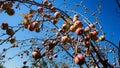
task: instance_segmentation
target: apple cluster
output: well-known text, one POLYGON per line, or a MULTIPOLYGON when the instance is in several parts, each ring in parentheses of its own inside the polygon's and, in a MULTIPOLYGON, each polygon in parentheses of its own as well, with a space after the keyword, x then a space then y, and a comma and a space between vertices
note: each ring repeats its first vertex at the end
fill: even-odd
POLYGON ((13 2, 11 1, 3 1, 1 2, 0 3, 0 8, 6 12, 7 14, 11 16, 15 14, 15 12, 13 8, 12 9, 13 5, 13 2))
POLYGON ((14 35, 14 33, 15 33, 13 29, 9 28, 9 27, 8 23, 4 22, 1 24, 1 29, 6 30, 6 35, 7 33, 10 37, 9 39, 10 43, 14 43, 16 39, 11 37, 14 35))

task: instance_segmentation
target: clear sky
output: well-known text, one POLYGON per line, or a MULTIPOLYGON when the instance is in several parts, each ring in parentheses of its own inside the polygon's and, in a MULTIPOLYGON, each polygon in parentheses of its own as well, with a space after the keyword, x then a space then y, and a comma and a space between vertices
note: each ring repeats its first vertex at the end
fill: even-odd
MULTIPOLYGON (((99 21, 100 23, 103 27, 103 29, 106 34, 107 39, 109 39, 115 43, 116 44, 118 44, 118 40, 120 40, 120 8, 118 8, 118 5, 117 5, 115 0, 100 0, 102 1, 101 6, 101 10, 100 8, 101 13, 99 17, 99 21)), ((27 8, 23 8, 23 6, 21 6, 21 10, 19 10, 17 9, 15 13, 17 13, 13 16, 9 16, 5 13, 4 12, 0 13, 0 23, 4 22, 5 21, 9 23, 11 25, 15 25, 21 22, 23 18, 19 15, 22 13, 27 13, 28 11, 28 9, 27 8)), ((76 9, 75 11, 82 13, 85 11, 79 7, 76 8, 73 4, 78 3, 80 3, 80 0, 66 0, 67 5, 66 6, 69 8, 64 8, 65 4, 64 6, 63 4, 63 0, 55 0, 54 5, 55 5, 59 8, 63 10, 68 10, 77 8, 76 9)), ((90 10, 96 13, 97 13, 97 8, 96 10, 98 3, 99 0, 83 0, 83 3, 82 4, 87 6, 90 10)), ((20 66, 22 62, 22 59, 16 58, 11 61, 8 61, 5 65, 6 68, 15 68, 20 66)), ((24 33, 22 32, 20 32, 16 34, 17 38, 21 39, 33 36, 35 34, 36 36, 36 34, 28 31, 24 31, 24 33)), ((17 49, 13 49, 7 52, 8 57, 9 56, 14 56, 16 52, 20 50, 17 49)), ((4 45, 0 46, 2 49, 5 45, 6 48, 9 47, 10 44, 2 44, 4 45)), ((2 34, 3 33, 5 32, 0 30, 2 34)), ((90 19, 94 21, 91 16, 90 19)), ((88 17, 90 17, 88 15, 84 15, 88 17)), ((41 0, 37 0, 38 2, 41 0)), ((39 37, 38 35, 37 37, 39 37)), ((0 51, 1 53, 1 49, 0 51)))

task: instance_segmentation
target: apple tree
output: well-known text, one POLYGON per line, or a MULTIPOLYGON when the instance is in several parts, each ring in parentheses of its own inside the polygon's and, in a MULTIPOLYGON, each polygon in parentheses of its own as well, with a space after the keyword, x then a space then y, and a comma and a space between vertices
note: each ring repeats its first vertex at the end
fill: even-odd
POLYGON ((8 61, 12 60, 17 57, 23 59, 22 63, 20 64, 24 64, 20 67, 25 68, 29 68, 27 67, 35 68, 33 67, 42 68, 46 68, 44 67, 53 68, 65 68, 69 67, 74 68, 80 67, 80 68, 84 67, 87 68, 91 67, 96 68, 113 68, 120 65, 120 53, 119 55, 120 49, 120 43, 119 46, 115 44, 109 40, 108 41, 98 19, 99 18, 100 10, 99 11, 100 7, 101 4, 98 5, 98 15, 96 15, 96 13, 89 11, 91 10, 80 1, 80 4, 75 4, 75 7, 80 6, 83 11, 85 11, 83 14, 76 10, 70 10, 67 8, 73 8, 65 5, 68 5, 66 0, 62 1, 63 3, 61 6, 66 6, 66 8, 62 9, 63 8, 56 7, 56 3, 60 2, 56 0, 44 0, 40 1, 34 0, 2 0, 4 1, 0 1, 0 6, 1 16, 4 15, 8 17, 5 21, 1 22, 0 29, 1 33, 0 34, 0 44, 2 51, 0 54, 0 61, 4 63, 8 61), (19 23, 12 24, 14 23, 9 23, 8 18, 11 18, 11 20, 14 20, 19 23), (114 63, 107 57, 110 55, 112 55, 114 63), (11 50, 13 50, 12 55, 9 54, 9 58, 7 54, 10 50, 11 50), (90 15, 93 19, 91 21, 89 18, 90 15), (89 12, 89 15, 85 15, 87 11, 88 14, 89 12), (6 47, 4 46, 7 45, 6 47))

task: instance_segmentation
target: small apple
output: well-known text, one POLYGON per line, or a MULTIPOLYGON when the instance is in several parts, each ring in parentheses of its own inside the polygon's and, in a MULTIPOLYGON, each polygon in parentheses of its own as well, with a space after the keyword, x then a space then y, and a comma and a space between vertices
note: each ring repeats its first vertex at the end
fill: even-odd
POLYGON ((74 25, 77 29, 78 28, 80 27, 81 29, 82 25, 82 24, 80 20, 76 20, 78 21, 75 21, 74 25))
POLYGON ((78 20, 78 17, 74 17, 73 19, 73 23, 74 22, 78 20))
POLYGON ((27 19, 24 19, 22 23, 25 27, 26 26, 29 24, 27 19))
POLYGON ((7 14, 11 16, 15 14, 15 13, 14 9, 8 9, 6 10, 7 14))
POLYGON ((83 55, 81 54, 77 54, 79 55, 75 56, 74 61, 78 64, 82 65, 84 63, 85 59, 83 55))
POLYGON ((11 29, 7 29, 6 32, 7 34, 12 36, 14 33, 15 32, 11 29))
POLYGON ((47 13, 46 18, 50 18, 51 16, 52 15, 48 14, 47 13))
POLYGON ((35 10, 29 10, 29 14, 34 14, 35 10))
POLYGON ((84 29, 82 28, 77 28, 75 32, 76 32, 77 35, 82 35, 84 33, 84 29))
POLYGON ((75 26, 73 25, 69 27, 71 28, 69 30, 73 32, 77 31, 76 30, 75 26))
POLYGON ((26 64, 28 62, 25 60, 24 59, 23 64, 26 64))
POLYGON ((8 2, 7 4, 8 8, 12 8, 13 6, 12 2, 8 2))
POLYGON ((99 37, 99 41, 100 39, 101 41, 105 40, 105 35, 104 37, 103 35, 99 37))
POLYGON ((38 13, 42 13, 43 11, 43 7, 38 7, 38 13))
POLYGON ((54 57, 56 58, 58 56, 55 52, 54 57))
POLYGON ((29 24, 27 28, 31 31, 34 31, 34 26, 31 22, 31 24, 29 24))
POLYGON ((52 7, 52 3, 49 3, 48 6, 51 7, 52 7))
POLYGON ((58 32, 57 31, 56 36, 60 36, 60 33, 58 32))
POLYGON ((44 5, 48 5, 48 1, 46 0, 44 0, 43 3, 44 5))
POLYGON ((62 26, 62 28, 66 31, 68 31, 70 27, 70 25, 66 23, 65 22, 62 26))
POLYGON ((98 35, 98 30, 93 30, 95 31, 90 32, 91 35, 98 35))
POLYGON ((7 30, 8 28, 8 23, 4 22, 1 24, 1 27, 3 30, 7 30))
POLYGON ((36 51, 32 52, 32 54, 33 58, 38 59, 42 56, 41 55, 38 51, 36 51))
POLYGON ((61 38, 61 42, 65 44, 68 40, 68 36, 64 36, 61 38))
POLYGON ((87 48, 90 44, 90 42, 88 41, 84 41, 84 44, 87 48))
POLYGON ((54 25, 55 23, 56 25, 57 21, 56 19, 52 19, 51 21, 54 25))
POLYGON ((7 3, 3 3, 1 6, 3 10, 5 10, 9 9, 9 8, 7 3))
POLYGON ((61 17, 61 13, 59 12, 55 12, 54 15, 55 18, 60 18, 61 17))
POLYGON ((11 38, 9 39, 10 43, 14 43, 16 39, 17 38, 11 38))
POLYGON ((40 32, 40 28, 35 28, 35 30, 38 34, 40 32))
POLYGON ((90 24, 89 27, 91 28, 95 28, 95 25, 94 24, 90 24))
POLYGON ((49 60, 52 60, 53 59, 52 56, 49 56, 49 60))
POLYGON ((53 12, 55 10, 55 6, 53 6, 50 8, 53 12))
POLYGON ((73 22, 77 21, 78 19, 78 15, 76 13, 73 18, 73 22))
POLYGON ((87 32, 88 32, 92 29, 90 27, 86 27, 85 30, 87 32))
POLYGON ((40 22, 38 21, 36 21, 32 23, 34 27, 35 28, 39 28, 40 24, 40 22))

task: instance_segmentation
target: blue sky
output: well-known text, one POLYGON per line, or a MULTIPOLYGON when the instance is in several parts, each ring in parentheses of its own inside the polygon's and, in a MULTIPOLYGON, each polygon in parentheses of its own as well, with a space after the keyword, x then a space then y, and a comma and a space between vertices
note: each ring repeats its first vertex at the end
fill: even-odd
MULTIPOLYGON (((102 0, 101 11, 101 13, 99 17, 99 21, 100 23, 103 27, 103 29, 106 34, 107 39, 109 39, 115 43, 116 44, 118 44, 118 40, 120 40, 120 34, 119 36, 120 32, 120 13, 119 13, 117 13, 117 9, 120 12, 120 8, 118 8, 118 6, 115 1, 116 0, 102 0)), ((5 13, 1 12, 3 13, 0 13, 0 23, 1 23, 5 21, 9 23, 11 26, 12 24, 12 26, 17 24, 21 22, 23 18, 19 15, 22 13, 27 13, 28 11, 28 9, 27 8, 23 8, 23 6, 21 6, 21 9, 23 10, 18 10, 17 8, 16 13, 14 16, 9 16, 5 13)), ((63 5, 63 0, 55 0, 54 5, 55 5, 59 8, 63 10, 68 10, 73 9, 74 11, 75 7, 77 12, 83 13, 84 11, 81 7, 77 7, 77 9, 73 4, 76 3, 80 3, 80 0, 66 0, 66 1, 68 8, 64 8, 65 5, 63 5)), ((98 3, 99 0, 83 0, 83 4, 87 6, 90 10, 96 13, 98 12, 96 10, 98 3)), ((18 58, 14 58, 16 59, 12 59, 15 61, 9 61, 5 64, 6 68, 15 68, 16 66, 20 67, 18 66, 23 64, 19 64, 22 63, 22 60, 18 58)), ((32 37, 33 35, 37 35, 34 31, 33 33, 28 31, 27 29, 26 31, 23 32, 25 33, 21 32, 20 32, 16 34, 17 38, 21 39, 29 37, 32 37)), ((17 50, 20 51, 17 49, 13 49, 7 52, 8 57, 9 56, 14 55, 14 52, 15 54, 17 50)), ((5 44, 1 46, 0 47, 3 48, 4 46, 8 47, 10 46, 7 46, 11 44, 5 44)), ((94 21, 92 17, 89 19, 93 20, 94 23, 94 21)), ((88 13, 89 14, 84 16, 89 17, 88 15, 90 14, 88 13)), ((41 0, 37 0, 38 2, 41 0)), ((5 31, 0 31, 3 32, 5 31)), ((69 12, 68 14, 70 14, 69 12)), ((72 13, 71 15, 73 15, 72 13)), ((39 37, 38 35, 37 37, 39 37)))

